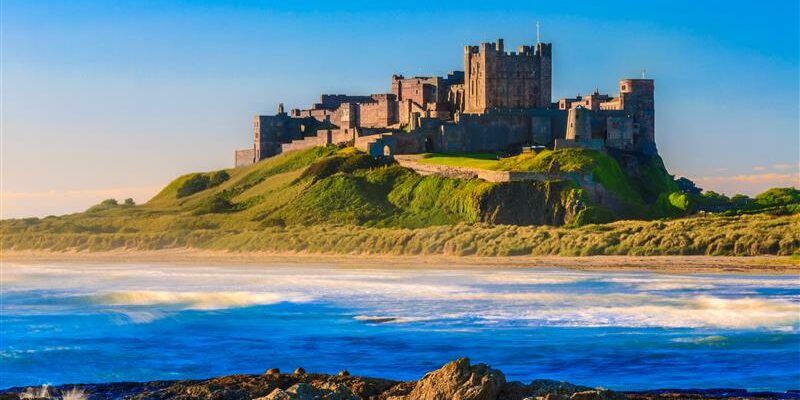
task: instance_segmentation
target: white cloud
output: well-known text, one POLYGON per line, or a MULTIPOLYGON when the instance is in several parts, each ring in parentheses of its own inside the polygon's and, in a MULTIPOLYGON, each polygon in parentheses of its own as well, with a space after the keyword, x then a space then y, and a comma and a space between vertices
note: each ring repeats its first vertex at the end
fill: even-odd
POLYGON ((768 168, 764 166, 755 166, 754 165, 753 170, 758 171, 764 171, 768 168))
POLYGON ((757 194, 767 189, 774 187, 790 187, 788 186, 800 187, 800 173, 763 173, 759 174, 744 174, 729 176, 716 176, 694 177, 690 178, 700 187, 707 190, 712 190, 729 194, 734 194, 739 193, 751 195, 757 194))

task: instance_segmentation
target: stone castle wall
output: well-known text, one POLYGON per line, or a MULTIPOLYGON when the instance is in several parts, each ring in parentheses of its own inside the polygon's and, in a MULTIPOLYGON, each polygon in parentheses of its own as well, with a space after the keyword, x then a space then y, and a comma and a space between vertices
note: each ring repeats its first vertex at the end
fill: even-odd
MULTIPOLYGON (((353 142, 377 154, 374 146, 389 142, 392 153, 447 152, 517 152, 524 146, 571 147, 626 150, 652 154, 656 152, 655 135, 654 84, 650 79, 621 79, 619 96, 614 98, 596 91, 589 95, 562 99, 555 103, 551 103, 552 71, 552 44, 539 42, 534 46, 520 46, 516 52, 506 52, 503 41, 499 38, 498 42, 464 47, 464 71, 451 72, 445 77, 406 77, 394 74, 391 79, 391 93, 356 96, 340 94, 325 94, 309 109, 294 109, 287 115, 281 106, 277 115, 254 117, 254 137, 253 160, 257 161, 286 151, 318 145, 353 142)), ((236 152, 236 165, 244 164, 249 154, 236 152)))

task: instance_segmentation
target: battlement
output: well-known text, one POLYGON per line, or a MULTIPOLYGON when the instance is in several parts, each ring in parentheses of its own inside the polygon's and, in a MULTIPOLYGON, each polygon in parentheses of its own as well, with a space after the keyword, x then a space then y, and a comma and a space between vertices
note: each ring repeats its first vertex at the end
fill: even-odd
POLYGON ((523 45, 519 47, 519 52, 505 52, 503 38, 493 43, 482 43, 478 46, 466 46, 464 59, 465 75, 464 82, 465 86, 464 93, 465 102, 464 113, 485 113, 488 109, 501 108, 547 108, 551 106, 552 75, 551 44, 538 43, 534 46, 523 45))
POLYGON ((464 47, 465 54, 485 54, 489 56, 524 57, 551 57, 552 53, 552 43, 538 43, 533 46, 529 45, 520 45, 516 51, 505 52, 504 40, 501 38, 494 42, 485 42, 478 45, 468 45, 464 47))
POLYGON ((367 95, 325 94, 309 109, 293 109, 287 114, 281 104, 275 116, 258 115, 254 119, 254 147, 236 152, 236 166, 245 165, 285 151, 320 144, 340 143, 344 140, 376 144, 393 143, 398 154, 420 152, 483 152, 516 151, 527 146, 607 148, 655 155, 655 130, 654 81, 650 79, 623 79, 619 81, 619 96, 613 97, 596 91, 552 103, 552 43, 523 44, 507 52, 503 38, 496 41, 464 46, 463 71, 451 71, 445 76, 421 76, 391 75, 389 92, 367 95), (380 141, 368 136, 382 134, 380 141))
POLYGON ((654 81, 651 79, 623 79, 619 81, 620 89, 620 93, 647 92, 654 92, 654 81))

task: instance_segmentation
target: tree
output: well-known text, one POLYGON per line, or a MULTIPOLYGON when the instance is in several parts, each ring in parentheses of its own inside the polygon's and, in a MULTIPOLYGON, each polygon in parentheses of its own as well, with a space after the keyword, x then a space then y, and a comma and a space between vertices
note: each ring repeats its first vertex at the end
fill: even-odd
POLYGON ((675 181, 680 192, 689 194, 694 195, 699 195, 702 191, 702 189, 697 187, 694 182, 687 178, 681 177, 675 181))
POLYGON ((755 202, 762 206, 766 207, 771 206, 786 205, 794 203, 800 203, 800 190, 790 187, 784 188, 773 188, 755 196, 755 202))
POLYGON ((743 206, 748 204, 752 202, 751 198, 745 195, 741 194, 736 194, 730 198, 730 202, 737 206, 743 206))

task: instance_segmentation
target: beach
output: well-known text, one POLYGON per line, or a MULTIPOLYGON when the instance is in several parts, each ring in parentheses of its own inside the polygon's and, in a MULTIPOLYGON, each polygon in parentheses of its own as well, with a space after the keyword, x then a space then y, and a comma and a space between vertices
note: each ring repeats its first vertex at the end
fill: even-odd
POLYGON ((425 255, 405 256, 358 254, 343 255, 335 254, 245 252, 212 251, 196 249, 167 249, 153 251, 131 250, 119 250, 95 252, 9 251, 0 252, 0 261, 106 263, 162 263, 178 265, 191 265, 199 262, 216 265, 246 265, 275 264, 297 266, 311 263, 335 265, 340 267, 405 268, 562 268, 591 271, 644 271, 664 273, 788 275, 800 275, 800 258, 785 256, 766 256, 744 257, 722 256, 587 256, 575 257, 553 256, 526 256, 498 257, 425 255))

